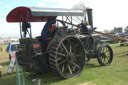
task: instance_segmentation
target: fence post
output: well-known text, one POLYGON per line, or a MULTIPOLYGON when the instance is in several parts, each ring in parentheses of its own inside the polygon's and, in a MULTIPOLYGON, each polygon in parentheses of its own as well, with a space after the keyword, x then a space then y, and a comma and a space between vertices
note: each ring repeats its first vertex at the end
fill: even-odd
POLYGON ((36 78, 32 80, 33 84, 34 85, 40 85, 41 78, 40 80, 40 78, 36 78))

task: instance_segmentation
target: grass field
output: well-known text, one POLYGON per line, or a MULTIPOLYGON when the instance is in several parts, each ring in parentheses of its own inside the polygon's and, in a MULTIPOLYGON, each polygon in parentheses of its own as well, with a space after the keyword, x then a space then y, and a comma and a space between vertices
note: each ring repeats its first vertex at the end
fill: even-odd
MULTIPOLYGON (((64 80, 57 76, 52 72, 43 74, 37 77, 40 78, 41 78, 41 85, 128 85, 128 47, 126 46, 121 47, 118 45, 114 45, 114 44, 110 46, 113 48, 114 54, 114 58, 112 64, 109 66, 107 66, 101 67, 98 63, 97 59, 92 59, 89 63, 85 64, 84 70, 82 72, 80 76, 73 78, 64 80)), ((14 72, 11 74, 7 74, 8 64, 9 66, 9 61, 8 54, 5 52, 0 52, 0 65, 4 66, 3 67, 2 72, 2 77, 0 79, 0 85, 16 85, 16 71, 14 68, 14 72)))

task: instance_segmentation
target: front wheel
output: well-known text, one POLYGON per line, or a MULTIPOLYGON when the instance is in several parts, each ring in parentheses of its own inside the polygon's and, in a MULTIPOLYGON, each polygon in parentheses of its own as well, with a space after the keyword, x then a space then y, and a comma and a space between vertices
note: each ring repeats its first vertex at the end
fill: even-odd
POLYGON ((110 65, 113 59, 113 53, 112 48, 108 45, 103 45, 99 47, 98 52, 98 58, 97 56, 98 61, 101 66, 106 66, 110 65))

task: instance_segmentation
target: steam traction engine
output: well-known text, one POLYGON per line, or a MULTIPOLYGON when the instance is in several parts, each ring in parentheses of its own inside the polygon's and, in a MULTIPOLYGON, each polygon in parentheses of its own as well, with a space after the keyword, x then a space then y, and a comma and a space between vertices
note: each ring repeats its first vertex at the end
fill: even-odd
MULTIPOLYGON (((87 9, 83 11, 81 10, 61 9, 51 8, 47 8, 27 7, 17 7, 10 12, 7 17, 7 22, 19 22, 20 26, 20 32, 21 36, 20 43, 18 47, 18 51, 16 54, 19 63, 26 72, 36 73, 40 73, 48 71, 51 69, 61 77, 65 79, 68 78, 74 77, 79 75, 83 69, 85 64, 85 62, 87 62, 92 58, 97 58, 100 65, 104 66, 108 65, 112 62, 113 56, 113 52, 110 46, 106 45, 101 45, 100 47, 98 43, 100 42, 100 41, 97 36, 93 35, 95 29, 93 28, 92 17, 92 9, 87 9), (36 37, 37 38, 32 38, 31 27, 31 22, 46 22, 40 36, 36 37)), ((38 32, 38 28, 36 28, 37 30, 38 32)))

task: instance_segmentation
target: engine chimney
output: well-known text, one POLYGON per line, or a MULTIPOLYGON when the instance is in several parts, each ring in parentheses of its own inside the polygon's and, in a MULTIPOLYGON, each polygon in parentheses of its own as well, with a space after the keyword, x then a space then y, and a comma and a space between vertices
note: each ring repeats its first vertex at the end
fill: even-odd
POLYGON ((93 28, 93 22, 92 9, 90 8, 85 9, 87 10, 88 20, 88 21, 92 28, 93 28))

